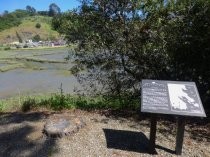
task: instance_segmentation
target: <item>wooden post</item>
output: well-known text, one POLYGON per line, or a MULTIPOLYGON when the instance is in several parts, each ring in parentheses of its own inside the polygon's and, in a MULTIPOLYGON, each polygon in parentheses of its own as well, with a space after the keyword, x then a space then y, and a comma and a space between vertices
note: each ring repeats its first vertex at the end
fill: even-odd
POLYGON ((156 131, 157 121, 156 116, 152 115, 150 125, 150 134, 149 147, 149 151, 151 154, 155 154, 156 153, 155 148, 156 135, 156 131))
POLYGON ((176 143, 176 147, 175 149, 176 155, 181 155, 182 153, 183 141, 184 135, 185 123, 185 119, 181 117, 178 117, 177 124, 177 128, 176 143))

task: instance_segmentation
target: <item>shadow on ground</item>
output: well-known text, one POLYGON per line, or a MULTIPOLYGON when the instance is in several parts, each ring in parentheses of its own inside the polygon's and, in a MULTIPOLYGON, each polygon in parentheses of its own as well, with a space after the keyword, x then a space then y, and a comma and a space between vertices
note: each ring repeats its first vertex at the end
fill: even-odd
POLYGON ((4 114, 0 114, 0 124, 1 125, 0 132, 0 156, 5 157, 27 156, 34 157, 45 157, 50 155, 54 152, 53 149, 56 145, 56 140, 51 138, 48 138, 43 135, 42 136, 41 130, 42 129, 38 130, 39 138, 34 139, 30 137, 33 134, 37 131, 36 123, 41 122, 39 121, 43 119, 47 116, 43 113, 26 113, 28 114, 22 113, 8 113, 4 114))
MULTIPOLYGON (((127 121, 128 120, 134 121, 137 122, 133 124, 129 127, 133 128, 138 129, 140 125, 145 127, 149 127, 150 123, 150 119, 151 115, 149 114, 139 112, 135 111, 115 110, 105 110, 99 113, 102 115, 105 115, 107 118, 100 122, 107 123, 108 123, 109 119, 113 119, 118 120, 122 123, 127 121)), ((210 112, 207 113, 207 118, 203 118, 191 117, 186 118, 186 127, 185 129, 191 138, 197 141, 205 141, 210 142, 210 129, 209 131, 210 125, 210 116, 210 112)), ((166 136, 171 135, 176 136, 176 131, 177 127, 176 120, 176 116, 168 115, 157 115, 157 119, 158 123, 157 127, 157 131, 166 136)))
POLYGON ((141 153, 149 153, 148 148, 149 141, 147 137, 141 132, 128 131, 124 130, 123 130, 104 129, 103 129, 106 139, 107 144, 107 148, 123 150, 127 151, 131 151, 141 153))
POLYGON ((24 121, 35 122, 45 118, 49 115, 44 112, 35 112, 27 113, 15 112, 11 112, 13 113, 7 112, 9 113, 1 113, 0 116, 1 117, 0 121, 0 125, 11 124, 16 124, 24 122, 24 121))

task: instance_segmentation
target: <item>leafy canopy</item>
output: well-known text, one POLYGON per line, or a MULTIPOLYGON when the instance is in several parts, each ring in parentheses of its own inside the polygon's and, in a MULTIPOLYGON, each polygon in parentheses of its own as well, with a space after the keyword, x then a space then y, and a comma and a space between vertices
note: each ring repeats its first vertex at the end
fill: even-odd
POLYGON ((49 16, 54 16, 58 14, 60 14, 61 10, 58 6, 58 5, 55 4, 55 3, 51 3, 53 4, 50 4, 49 9, 49 16))
POLYGON ((78 78, 82 82, 88 83, 88 86, 91 91, 103 93, 110 95, 121 95, 129 94, 139 96, 140 84, 141 79, 160 79, 171 80, 196 81, 203 99, 207 101, 210 91, 210 1, 200 0, 138 0, 134 1, 126 0, 84 0, 78 9, 58 16, 53 19, 53 25, 56 30, 65 35, 67 40, 70 42, 79 44, 76 50, 76 65, 71 70, 78 78), (86 73, 78 73, 85 69, 86 73))

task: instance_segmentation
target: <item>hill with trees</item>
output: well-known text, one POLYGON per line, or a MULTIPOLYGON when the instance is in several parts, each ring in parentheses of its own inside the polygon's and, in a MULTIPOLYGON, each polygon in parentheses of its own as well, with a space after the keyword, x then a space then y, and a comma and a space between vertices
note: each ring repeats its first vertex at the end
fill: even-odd
POLYGON ((17 25, 19 26, 14 26, 8 29, 6 29, 0 32, 0 43, 2 44, 11 43, 17 41, 21 42, 21 40, 26 40, 33 39, 37 36, 41 37, 40 38, 40 40, 54 40, 59 38, 59 33, 56 31, 52 30, 51 26, 51 22, 52 18, 47 16, 30 16, 21 19, 21 24, 17 25))
POLYGON ((57 31, 51 29, 51 25, 52 17, 58 15, 61 11, 59 7, 54 3, 52 3, 49 7, 49 11, 38 11, 33 7, 28 5, 25 10, 18 9, 12 12, 4 11, 4 12, 0 17, 0 44, 8 44, 13 42, 20 41, 19 42, 31 39, 50 40, 54 40, 59 38, 59 33, 57 33, 57 31))

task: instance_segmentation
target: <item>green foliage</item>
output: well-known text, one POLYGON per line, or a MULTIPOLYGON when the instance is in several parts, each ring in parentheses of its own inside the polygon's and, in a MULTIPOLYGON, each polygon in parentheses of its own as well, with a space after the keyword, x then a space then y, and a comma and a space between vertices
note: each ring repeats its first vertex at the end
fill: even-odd
POLYGON ((81 82, 89 87, 93 92, 108 95, 112 95, 120 97, 127 93, 134 96, 139 96, 140 85, 139 83, 143 78, 152 79, 195 81, 199 88, 203 100, 206 100, 210 96, 207 92, 210 88, 210 37, 210 1, 200 0, 193 0, 183 1, 179 0, 165 1, 148 1, 144 0, 130 1, 124 1, 116 0, 112 1, 102 0, 93 0, 95 1, 83 0, 81 5, 77 10, 63 14, 54 18, 52 23, 53 27, 61 33, 65 34, 66 38, 69 42, 78 43, 78 47, 75 49, 76 55, 75 65, 72 70, 81 82), (88 69, 86 74, 79 74, 83 69, 88 69))
POLYGON ((25 112, 35 109, 42 108, 46 108, 56 110, 56 111, 64 109, 82 109, 86 110, 101 109, 130 109, 130 110, 139 108, 139 99, 128 99, 128 97, 121 98, 117 97, 92 97, 78 96, 64 95, 58 94, 54 94, 47 98, 39 99, 35 97, 33 98, 28 97, 23 103, 21 110, 25 112))
POLYGON ((10 100, 12 99, 8 100, 10 99, 1 99, 0 102, 0 113, 3 112, 7 112, 14 111, 14 110, 17 106, 18 102, 14 102, 16 103, 11 107, 10 104, 11 106, 10 100))
POLYGON ((35 8, 28 5, 26 7, 26 11, 32 16, 36 14, 36 9, 35 8))
POLYGON ((29 16, 29 14, 26 10, 22 10, 18 9, 13 12, 4 14, 2 15, 4 16, 0 16, 0 31, 2 31, 9 28, 20 25, 21 24, 21 20, 24 16, 25 17, 29 16))
POLYGON ((4 107, 4 105, 1 101, 0 103, 0 112, 2 112, 4 107))
POLYGON ((37 15, 38 14, 42 16, 48 16, 49 14, 49 12, 47 11, 37 11, 37 15))
MULTIPOLYGON (((15 26, 19 26, 22 22, 22 19, 26 18, 30 16, 34 16, 38 14, 38 15, 47 16, 48 16, 49 12, 47 11, 40 11, 36 12, 36 9, 30 6, 26 6, 26 10, 24 10, 18 9, 10 13, 7 11, 4 12, 0 17, 0 32, 6 29, 8 29, 15 26)), ((60 13, 59 7, 58 6, 57 11, 55 7, 53 7, 53 14, 55 14, 55 15, 59 13, 60 13)))
MULTIPOLYGON (((52 30, 51 25, 52 18, 48 16, 29 16, 21 19, 22 24, 17 27, 13 27, 2 32, 0 32, 0 43, 4 44, 8 44, 15 41, 18 41, 16 30, 18 33, 18 35, 22 40, 33 39, 33 37, 37 34, 39 35, 42 40, 55 39, 56 41, 59 37, 59 33, 56 31, 52 30), (41 28, 39 30, 35 27, 37 23, 41 24, 41 28)), ((1 20, 0 22, 1 24, 1 20)))
POLYGON ((37 42, 41 40, 40 34, 39 36, 38 34, 33 37, 33 41, 36 41, 37 42))
POLYGON ((26 10, 18 9, 16 10, 15 11, 10 13, 9 15, 14 16, 12 17, 19 18, 28 17, 29 15, 29 14, 26 10))
POLYGON ((25 112, 30 111, 34 106, 35 108, 36 102, 37 101, 33 98, 27 98, 27 100, 23 102, 22 108, 21 108, 23 112, 25 112))
POLYGON ((49 16, 54 16, 60 14, 61 10, 55 3, 51 3, 53 4, 50 4, 49 9, 49 16))
POLYGON ((38 29, 41 28, 41 24, 40 23, 36 23, 35 27, 38 29))
POLYGON ((4 50, 11 50, 11 48, 9 47, 5 47, 4 50))
POLYGON ((21 24, 21 21, 19 19, 11 17, 7 18, 3 17, 0 17, 0 31, 2 31, 6 29, 10 28, 14 26, 17 26, 21 24))

